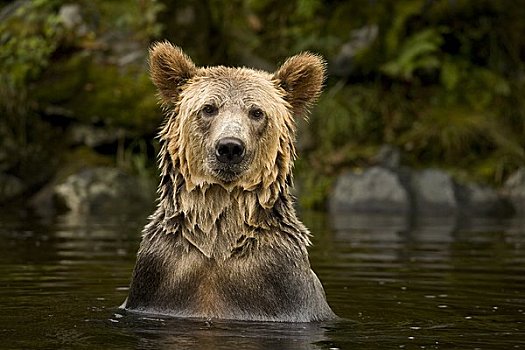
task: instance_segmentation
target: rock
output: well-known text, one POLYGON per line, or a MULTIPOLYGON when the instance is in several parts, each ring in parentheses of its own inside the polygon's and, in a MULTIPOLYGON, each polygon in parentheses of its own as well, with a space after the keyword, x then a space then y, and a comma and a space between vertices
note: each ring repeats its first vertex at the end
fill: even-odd
POLYGON ((331 69, 330 73, 333 75, 348 77, 352 72, 352 65, 354 57, 360 52, 370 46, 377 38, 379 31, 379 27, 376 25, 368 25, 350 32, 350 40, 345 43, 341 48, 340 51, 329 66, 331 69))
POLYGON ((371 159, 374 164, 387 168, 394 169, 398 169, 400 166, 401 153, 398 147, 387 144, 381 146, 377 154, 371 159))
POLYGON ((89 125, 80 124, 74 125, 71 129, 71 139, 74 144, 81 144, 93 148, 103 145, 110 144, 116 144, 119 139, 123 139, 126 135, 126 131, 122 128, 98 127, 93 126, 89 125))
POLYGON ((98 168, 90 168, 69 176, 61 183, 54 186, 54 195, 56 203, 60 206, 75 213, 82 214, 109 214, 134 211, 149 207, 154 201, 154 191, 136 177, 128 174, 119 169, 113 168, 100 167, 98 168))
POLYGON ((125 66, 133 64, 139 64, 145 61, 144 49, 137 49, 139 50, 131 51, 129 52, 124 54, 120 57, 117 59, 117 63, 120 67, 125 66))
POLYGON ((414 210, 417 213, 427 215, 447 215, 456 214, 458 207, 455 192, 455 185, 450 175, 440 170, 432 169, 427 169, 412 174, 410 180, 410 190, 413 198, 414 210))
POLYGON ((60 22, 69 30, 74 30, 78 36, 85 36, 88 32, 88 28, 84 22, 80 5, 76 4, 65 4, 60 7, 58 15, 60 22))
POLYGON ((474 183, 457 184, 450 175, 443 171, 435 169, 428 169, 415 172, 408 168, 398 167, 399 152, 389 146, 384 146, 374 160, 376 164, 382 164, 366 169, 362 174, 350 173, 341 175, 337 180, 329 201, 331 213, 356 212, 363 214, 404 214, 409 213, 426 218, 439 217, 441 221, 444 216, 459 216, 475 218, 486 217, 509 217, 515 213, 515 208, 525 214, 525 169, 520 170, 508 179, 505 189, 505 196, 498 193, 495 189, 474 183))
POLYGON ((100 42, 105 44, 103 45, 109 49, 105 58, 108 63, 114 64, 121 67, 126 66, 132 66, 141 67, 146 60, 147 49, 142 42, 137 41, 130 37, 129 34, 124 31, 114 30, 116 31, 110 31, 101 36, 100 37, 100 42))
POLYGON ((525 167, 522 167, 510 176, 505 183, 503 190, 504 195, 507 197, 512 204, 515 210, 520 214, 525 214, 525 167))
POLYGON ((511 216, 514 212, 514 210, 511 203, 500 195, 492 188, 473 183, 469 183, 464 185, 457 185, 456 191, 461 213, 471 217, 484 217, 488 216, 495 217, 511 216))
POLYGON ((408 192, 402 184, 398 174, 388 169, 376 166, 365 170, 362 174, 351 172, 341 175, 337 180, 331 196, 329 205, 332 212, 352 211, 353 212, 371 212, 389 214, 407 214, 410 210, 410 201, 408 192))
POLYGON ((26 189, 26 187, 22 181, 18 178, 14 176, 7 174, 0 173, 0 203, 5 203, 10 200, 22 194, 26 189))

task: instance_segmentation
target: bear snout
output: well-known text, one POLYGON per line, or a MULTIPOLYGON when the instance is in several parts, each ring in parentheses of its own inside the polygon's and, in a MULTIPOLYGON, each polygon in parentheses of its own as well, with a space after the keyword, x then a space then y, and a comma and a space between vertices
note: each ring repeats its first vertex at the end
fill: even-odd
POLYGON ((237 138, 231 137, 226 137, 221 139, 216 143, 215 150, 215 154, 218 161, 225 164, 229 165, 238 164, 243 160, 246 153, 246 149, 243 141, 237 138))

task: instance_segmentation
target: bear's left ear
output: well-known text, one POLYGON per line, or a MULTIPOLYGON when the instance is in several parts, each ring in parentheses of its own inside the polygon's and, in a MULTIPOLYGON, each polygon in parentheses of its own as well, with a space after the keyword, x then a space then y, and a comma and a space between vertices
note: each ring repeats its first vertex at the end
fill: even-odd
POLYGON ((149 61, 151 78, 158 91, 163 103, 175 103, 179 96, 182 86, 197 73, 197 68, 190 58, 178 47, 166 41, 155 43, 150 49, 149 61))
POLYGON ((310 106, 315 102, 321 93, 325 77, 326 67, 326 63, 322 57, 311 53, 305 52, 289 58, 285 62, 274 74, 274 79, 277 79, 279 86, 286 91, 285 99, 292 105, 294 116, 305 115, 308 111, 310 106))

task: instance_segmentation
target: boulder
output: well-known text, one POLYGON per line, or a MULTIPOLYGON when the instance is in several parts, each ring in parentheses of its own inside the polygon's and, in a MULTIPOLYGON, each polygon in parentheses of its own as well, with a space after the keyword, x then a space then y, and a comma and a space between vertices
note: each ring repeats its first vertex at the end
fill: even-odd
POLYGON ((58 15, 59 20, 64 26, 67 30, 75 31, 78 36, 85 36, 88 32, 88 28, 83 19, 82 14, 82 10, 79 4, 65 4, 60 7, 58 15))
POLYGON ((401 153, 398 147, 387 144, 383 144, 380 148, 376 155, 371 159, 372 163, 386 168, 392 169, 396 169, 400 168, 401 153))
POLYGON ((402 184, 399 175, 395 172, 386 168, 377 166, 366 169, 363 173, 349 172, 340 176, 337 180, 332 192, 329 204, 331 212, 371 212, 389 214, 407 214, 410 210, 410 201, 408 192, 402 184))
POLYGON ((27 189, 25 184, 18 178, 12 175, 0 173, 0 204, 5 203, 10 200, 22 194, 27 189))
POLYGON ((70 134, 72 142, 75 144, 85 145, 91 148, 95 148, 103 145, 112 144, 117 144, 119 139, 123 139, 127 136, 126 131, 122 128, 98 127, 82 124, 72 125, 70 134))
POLYGON ((435 169, 425 169, 425 170, 414 172, 410 178, 410 190, 412 195, 414 208, 413 209, 415 213, 434 216, 439 215, 448 215, 455 214, 458 209, 458 204, 455 193, 455 185, 451 176, 443 171, 435 169))
POLYGON ((504 185, 503 192, 506 197, 512 204, 515 210, 520 214, 525 214, 525 167, 518 170, 511 175, 507 180, 504 185))
POLYGON ((154 191, 145 183, 135 176, 130 175, 119 169, 106 167, 99 167, 86 169, 79 172, 68 177, 62 182, 54 186, 54 195, 55 201, 59 207, 80 214, 109 214, 125 212, 130 212, 147 208, 151 206, 154 201, 154 191))
POLYGON ((329 204, 330 209, 333 213, 344 212, 356 212, 370 214, 404 214, 408 213, 428 218, 463 215, 469 217, 510 217, 517 211, 525 214, 525 169, 518 171, 508 179, 503 196, 492 188, 475 183, 457 184, 449 174, 441 170, 429 169, 418 171, 399 166, 399 155, 395 148, 383 147, 381 152, 374 159, 375 164, 380 164, 364 170, 362 173, 350 172, 340 175, 336 181, 330 197, 329 204))
POLYGON ((495 189, 474 183, 468 183, 463 185, 457 185, 456 191, 461 213, 471 217, 498 217, 511 216, 514 212, 512 204, 505 198, 499 194, 495 189))

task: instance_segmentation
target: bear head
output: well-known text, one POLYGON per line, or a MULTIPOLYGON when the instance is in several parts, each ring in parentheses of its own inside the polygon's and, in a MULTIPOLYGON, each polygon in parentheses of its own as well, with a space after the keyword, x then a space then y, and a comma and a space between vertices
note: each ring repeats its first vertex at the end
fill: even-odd
POLYGON ((152 78, 168 116, 159 136, 166 158, 160 162, 171 162, 173 170, 164 165, 163 172, 176 171, 182 175, 186 190, 217 184, 229 190, 237 188, 248 191, 259 190, 267 194, 262 202, 270 206, 279 194, 291 181, 291 172, 295 155, 295 118, 306 115, 310 106, 320 95, 325 75, 325 62, 321 57, 310 53, 301 53, 286 60, 284 64, 273 73, 246 68, 233 68, 221 66, 207 67, 197 67, 183 51, 167 42, 162 42, 153 45, 150 51, 150 69, 152 78))

